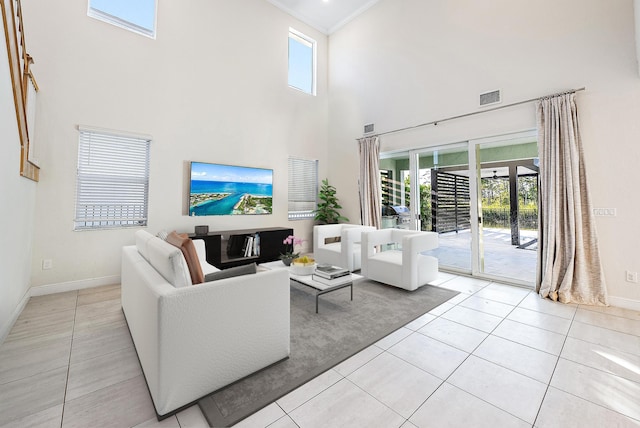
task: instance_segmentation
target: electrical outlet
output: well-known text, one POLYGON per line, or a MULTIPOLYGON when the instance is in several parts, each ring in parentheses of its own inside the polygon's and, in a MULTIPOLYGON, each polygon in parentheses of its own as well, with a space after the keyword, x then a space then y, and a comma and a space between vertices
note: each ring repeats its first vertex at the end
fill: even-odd
POLYGON ((636 272, 632 272, 627 270, 626 273, 626 281, 632 283, 638 283, 638 273, 636 272))
POLYGON ((42 262, 42 268, 43 270, 47 270, 52 269, 53 265, 53 263, 52 259, 43 259, 42 262))

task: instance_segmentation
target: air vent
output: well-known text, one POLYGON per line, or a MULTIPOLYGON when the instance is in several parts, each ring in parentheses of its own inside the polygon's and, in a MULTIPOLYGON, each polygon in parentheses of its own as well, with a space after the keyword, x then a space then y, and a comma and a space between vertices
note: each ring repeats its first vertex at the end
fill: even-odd
POLYGON ((485 106, 495 104, 497 104, 501 102, 501 91, 499 90, 495 90, 493 91, 487 92, 480 94, 479 101, 480 101, 479 105, 481 106, 485 106))
POLYGON ((364 134, 370 134, 374 132, 374 124, 372 123, 370 124, 365 124, 364 127, 364 134))

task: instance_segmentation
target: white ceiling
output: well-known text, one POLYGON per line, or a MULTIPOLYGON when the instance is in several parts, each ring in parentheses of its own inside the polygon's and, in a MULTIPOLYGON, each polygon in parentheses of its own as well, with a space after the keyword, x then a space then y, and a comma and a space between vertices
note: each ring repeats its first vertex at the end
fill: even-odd
POLYGON ((380 0, 266 0, 303 22, 328 35, 335 31, 379 1, 380 0))

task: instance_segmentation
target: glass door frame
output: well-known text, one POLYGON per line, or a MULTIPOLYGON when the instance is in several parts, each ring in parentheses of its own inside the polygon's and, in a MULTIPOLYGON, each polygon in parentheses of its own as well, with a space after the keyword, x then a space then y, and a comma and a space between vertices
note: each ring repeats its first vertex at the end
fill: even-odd
POLYGON ((525 139, 530 139, 537 136, 535 129, 505 134, 486 138, 472 139, 456 143, 443 144, 406 150, 409 159, 410 189, 410 229, 415 230, 420 230, 420 223, 419 210, 420 206, 419 195, 419 158, 420 154, 459 147, 467 152, 468 158, 470 207, 471 259, 471 270, 453 267, 446 267, 442 269, 448 272, 465 274, 478 278, 517 285, 529 288, 533 288, 536 284, 514 278, 501 276, 483 272, 484 254, 484 241, 482 231, 482 222, 481 189, 480 183, 481 169, 480 149, 482 145, 491 143, 511 141, 516 142, 525 139))
MULTIPOLYGON (((471 190, 471 180, 473 175, 470 169, 470 160, 468 151, 469 147, 468 141, 461 141, 463 142, 448 143, 408 150, 409 163, 410 167, 410 204, 409 208, 411 217, 411 221, 410 225, 412 230, 421 230, 420 203, 420 193, 419 189, 420 185, 418 177, 420 172, 420 154, 431 153, 456 149, 467 152, 467 169, 469 172, 470 180, 469 184, 471 190)), ((473 265, 471 262, 471 269, 453 266, 446 266, 443 270, 453 273, 458 273, 466 275, 473 275, 473 265)), ((473 223, 473 213, 471 216, 471 248, 469 248, 471 254, 472 260, 477 258, 474 254, 474 239, 475 233, 473 223)), ((473 196, 474 192, 470 191, 471 200, 470 203, 474 203, 473 196)))
POLYGON ((495 143, 510 142, 508 145, 513 145, 519 142, 529 141, 533 138, 537 140, 537 129, 529 130, 476 139, 469 140, 469 165, 475 165, 475 173, 470 175, 470 188, 475 191, 470 191, 471 197, 471 206, 474 207, 475 213, 471 212, 472 238, 472 276, 485 279, 512 284, 528 288, 535 288, 535 282, 529 282, 510 277, 502 276, 484 272, 484 249, 483 228, 481 227, 483 223, 483 218, 481 198, 481 187, 480 183, 482 166, 481 165, 480 152, 481 146, 495 143))

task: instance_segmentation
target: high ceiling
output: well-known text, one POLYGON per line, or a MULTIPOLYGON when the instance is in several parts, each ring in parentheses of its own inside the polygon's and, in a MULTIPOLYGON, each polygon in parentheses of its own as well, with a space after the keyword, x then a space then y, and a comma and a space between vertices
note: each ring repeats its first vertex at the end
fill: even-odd
POLYGON ((338 29, 349 21, 354 18, 379 1, 380 0, 266 0, 279 8, 307 24, 326 34, 330 34, 338 29))

